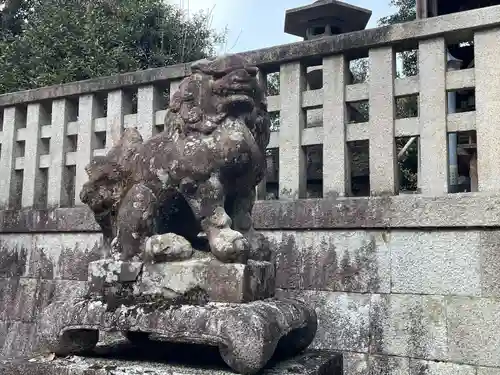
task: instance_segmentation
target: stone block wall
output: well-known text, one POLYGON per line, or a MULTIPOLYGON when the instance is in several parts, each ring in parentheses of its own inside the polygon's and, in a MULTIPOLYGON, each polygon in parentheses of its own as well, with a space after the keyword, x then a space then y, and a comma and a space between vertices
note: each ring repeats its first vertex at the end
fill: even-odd
POLYGON ((279 295, 303 298, 315 306, 320 320, 319 331, 312 347, 339 350, 345 353, 346 375, 383 375, 500 374, 500 330, 497 323, 500 316, 499 283, 494 270, 500 266, 500 230, 445 230, 433 231, 411 230, 392 230, 388 231, 341 231, 273 232, 268 234, 274 245, 278 266, 279 295))
POLYGON ((29 356, 38 350, 37 344, 36 321, 43 308, 56 299, 80 295, 85 292, 87 276, 87 266, 89 262, 100 258, 100 251, 101 235, 97 233, 46 233, 44 234, 0 234, 0 357, 8 358, 29 356))
MULTIPOLYGON (((497 199, 469 195, 441 200, 418 198, 347 200, 342 203, 318 201, 258 203, 254 214, 257 225, 270 240, 277 265, 277 295, 302 298, 314 305, 319 316, 319 330, 312 347, 344 352, 346 375, 448 375, 500 375, 500 279, 496 271, 500 266, 500 230, 497 199), (446 217, 448 210, 455 212, 455 220, 446 217), (420 220, 412 216, 424 213, 420 220), (470 226, 460 224, 465 220, 470 226)), ((0 213, 0 267, 0 357, 30 356, 37 352, 36 322, 41 310, 52 300, 80 294, 86 289, 87 263, 100 257, 101 236, 96 230, 95 224, 82 209, 66 209, 50 215, 0 213), (23 227, 32 233, 20 233, 23 227)))

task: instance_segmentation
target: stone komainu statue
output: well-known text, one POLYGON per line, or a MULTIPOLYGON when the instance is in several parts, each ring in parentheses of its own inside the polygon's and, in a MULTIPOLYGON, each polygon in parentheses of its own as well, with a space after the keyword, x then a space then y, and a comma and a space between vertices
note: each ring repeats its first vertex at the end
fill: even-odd
POLYGON ((107 242, 116 256, 123 260, 143 259, 146 240, 155 234, 176 233, 184 237, 194 245, 204 233, 210 250, 220 261, 245 263, 248 259, 265 260, 269 258, 269 247, 264 237, 253 229, 251 213, 255 199, 255 188, 262 179, 266 169, 265 151, 270 138, 270 124, 263 82, 259 81, 257 68, 238 55, 230 55, 211 60, 201 60, 191 66, 192 74, 183 80, 178 91, 174 94, 167 112, 164 131, 144 142, 137 129, 126 129, 120 141, 104 157, 97 157, 86 167, 89 179, 80 193, 81 200, 91 208, 107 242))

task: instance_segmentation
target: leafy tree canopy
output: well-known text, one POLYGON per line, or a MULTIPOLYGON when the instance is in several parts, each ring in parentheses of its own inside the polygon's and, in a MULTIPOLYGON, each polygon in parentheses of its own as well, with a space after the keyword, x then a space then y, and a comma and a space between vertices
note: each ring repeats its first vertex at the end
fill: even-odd
POLYGON ((214 46, 224 40, 224 35, 210 28, 210 14, 200 13, 188 18, 178 7, 159 0, 8 0, 0 5, 0 93, 9 92, 115 74, 191 61, 215 54, 214 46))

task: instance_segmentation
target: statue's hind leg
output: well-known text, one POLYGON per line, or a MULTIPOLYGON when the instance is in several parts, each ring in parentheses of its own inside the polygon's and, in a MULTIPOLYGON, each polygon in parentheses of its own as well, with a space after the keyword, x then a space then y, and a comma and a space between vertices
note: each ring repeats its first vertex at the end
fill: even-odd
POLYGON ((117 218, 117 235, 113 242, 113 249, 120 254, 120 260, 130 260, 142 253, 146 239, 154 234, 154 216, 156 208, 157 199, 152 190, 142 184, 137 184, 130 189, 122 202, 117 218))
POLYGON ((194 213, 200 220, 202 228, 207 236, 212 253, 222 262, 231 263, 246 263, 249 255, 249 244, 247 239, 238 231, 231 229, 232 222, 230 217, 226 211, 224 205, 225 201, 224 190, 218 176, 214 174, 207 180, 197 186, 196 191, 191 194, 185 194, 186 199, 192 208, 194 213))

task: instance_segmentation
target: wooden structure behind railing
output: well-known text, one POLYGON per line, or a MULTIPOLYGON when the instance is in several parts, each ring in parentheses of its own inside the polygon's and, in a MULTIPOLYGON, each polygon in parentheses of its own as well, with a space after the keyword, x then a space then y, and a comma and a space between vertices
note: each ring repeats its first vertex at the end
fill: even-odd
MULTIPOLYGON (((269 97, 269 111, 280 113, 280 131, 272 133, 269 148, 279 148, 279 191, 281 199, 305 197, 306 169, 304 146, 322 145, 323 159, 323 197, 349 195, 350 183, 348 142, 369 141, 370 187, 372 195, 398 195, 398 172, 396 160, 396 137, 419 136, 420 153, 419 187, 422 194, 436 196, 448 194, 447 163, 447 132, 473 131, 477 133, 478 155, 478 183, 480 192, 498 192, 500 179, 499 147, 500 119, 500 6, 487 8, 391 26, 244 53, 262 69, 262 76, 275 71, 280 71, 280 95, 269 97), (447 72, 446 44, 474 40, 475 68, 447 72), (463 89, 476 89, 476 111, 448 115, 446 92, 463 89), (400 79, 396 77, 396 51, 418 49, 418 75, 400 79), (396 98, 419 95, 419 117, 395 119, 396 98), (370 77, 366 83, 350 84, 349 61, 366 55, 369 59, 370 77), (369 101, 369 122, 348 124, 346 103, 369 101), (305 82, 306 67, 323 65, 323 88, 309 91, 305 82), (323 126, 307 128, 306 123, 306 110, 322 108, 323 126)), ((161 131, 166 113, 163 92, 166 87, 172 93, 190 69, 187 64, 10 94, 0 96, 1 149, 0 162, 0 205, 4 208, 78 206, 78 193, 86 178, 84 168, 94 155, 101 155, 118 139, 124 128, 136 126, 145 138, 161 131), (137 104, 131 103, 133 93, 137 93, 137 104)))

